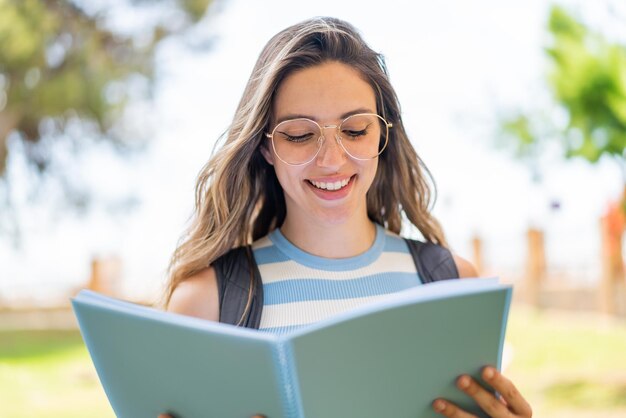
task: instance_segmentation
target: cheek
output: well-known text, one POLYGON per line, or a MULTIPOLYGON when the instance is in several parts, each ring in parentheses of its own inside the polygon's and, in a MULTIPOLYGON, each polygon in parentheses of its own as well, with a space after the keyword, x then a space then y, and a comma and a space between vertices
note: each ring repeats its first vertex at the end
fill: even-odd
POLYGON ((278 163, 274 165, 275 172, 279 182, 284 191, 288 193, 293 186, 292 185, 299 183, 299 172, 296 168, 292 167, 288 167, 283 164, 278 163))
POLYGON ((363 170, 362 171, 364 174, 365 180, 367 181, 367 185, 368 189, 372 184, 377 173, 378 165, 378 161, 376 160, 372 160, 374 161, 369 161, 363 166, 363 170))

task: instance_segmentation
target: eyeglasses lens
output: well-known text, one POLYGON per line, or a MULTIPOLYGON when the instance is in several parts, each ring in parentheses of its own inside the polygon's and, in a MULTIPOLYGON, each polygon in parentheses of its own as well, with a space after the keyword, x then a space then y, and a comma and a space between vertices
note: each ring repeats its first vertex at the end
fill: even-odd
POLYGON ((297 119, 285 121, 275 127, 272 138, 276 154, 284 161, 291 164, 302 164, 310 161, 315 157, 322 145, 325 138, 336 139, 350 156, 356 159, 363 160, 375 158, 383 151, 386 145, 388 131, 386 123, 381 117, 375 114, 357 114, 347 118, 335 129, 338 137, 328 132, 323 132, 319 124, 307 119, 297 119))

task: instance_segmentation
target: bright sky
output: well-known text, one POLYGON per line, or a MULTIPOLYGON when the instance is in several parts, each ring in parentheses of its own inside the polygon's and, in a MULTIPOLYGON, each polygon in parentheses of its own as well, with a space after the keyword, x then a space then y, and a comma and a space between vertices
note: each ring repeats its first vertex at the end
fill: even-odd
MULTIPOLYGON (((595 281, 599 272, 599 218, 609 198, 617 195, 622 186, 618 168, 606 162, 594 167, 580 161, 561 162, 558 154, 546 156, 543 184, 532 184, 528 170, 495 147, 491 134, 494 113, 544 103, 543 79, 546 69, 542 49, 548 41, 545 28, 549 4, 543 0, 515 1, 479 0, 471 2, 449 0, 437 2, 396 1, 376 2, 321 0, 305 2, 231 0, 220 2, 205 23, 216 38, 215 47, 205 54, 192 53, 173 41, 164 45, 159 54, 159 82, 153 114, 141 118, 153 127, 154 139, 148 152, 125 165, 101 150, 92 152, 77 172, 102 198, 120 192, 135 194, 143 204, 129 217, 113 217, 98 209, 84 219, 62 218, 52 221, 45 208, 23 207, 19 210, 25 229, 23 250, 15 250, 8 242, 0 241, 0 297, 44 297, 86 282, 92 255, 119 255, 123 258, 125 287, 128 295, 155 295, 164 281, 166 265, 192 209, 195 177, 210 154, 214 142, 228 126, 258 53, 272 35, 289 25, 315 15, 331 15, 350 21, 359 29, 373 48, 385 54, 392 81, 401 100, 405 125, 419 154, 434 174, 440 195, 434 212, 442 222, 454 250, 470 259, 470 239, 476 232, 484 238, 485 262, 494 272, 516 277, 522 273, 525 253, 524 231, 531 224, 546 228, 548 259, 554 269, 566 268, 586 281, 595 281), (556 213, 547 210, 551 199, 560 201, 562 209, 556 213)), ((605 22, 602 9, 575 8, 594 22, 605 22)))

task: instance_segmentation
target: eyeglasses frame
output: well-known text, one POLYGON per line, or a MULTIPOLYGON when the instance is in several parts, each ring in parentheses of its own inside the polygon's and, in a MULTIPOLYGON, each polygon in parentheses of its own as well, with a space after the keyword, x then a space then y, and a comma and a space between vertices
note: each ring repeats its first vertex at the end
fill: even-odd
POLYGON ((389 141, 389 129, 393 128, 393 123, 388 122, 384 117, 375 113, 358 113, 345 117, 339 124, 327 125, 321 125, 317 122, 308 118, 301 118, 289 119, 281 122, 274 127, 271 133, 265 133, 266 137, 271 140, 273 152, 280 161, 290 166, 302 166, 311 163, 318 155, 326 138, 324 134, 325 129, 333 128, 336 129, 335 138, 336 141, 347 155, 352 158, 359 161, 365 161, 377 158, 386 148, 389 141), (274 141, 274 135, 278 127, 285 123, 294 121, 306 121, 311 122, 317 125, 321 134, 317 141, 321 143, 320 144, 315 154, 306 162, 296 164, 287 162, 277 153, 274 141), (339 129, 345 121, 356 116, 375 116, 381 120, 386 128, 385 143, 377 155, 367 158, 361 158, 353 156, 346 148, 343 144, 339 129))

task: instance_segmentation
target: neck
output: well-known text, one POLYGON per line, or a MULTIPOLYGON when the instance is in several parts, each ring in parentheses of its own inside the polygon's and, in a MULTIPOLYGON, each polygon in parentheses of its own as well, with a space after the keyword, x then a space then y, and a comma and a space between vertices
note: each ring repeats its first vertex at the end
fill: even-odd
POLYGON ((364 253, 372 246, 376 237, 376 226, 365 214, 364 218, 355 216, 340 224, 318 224, 301 220, 296 220, 287 216, 284 223, 280 228, 283 235, 293 244, 302 250, 317 256, 329 258, 348 258, 364 253))

